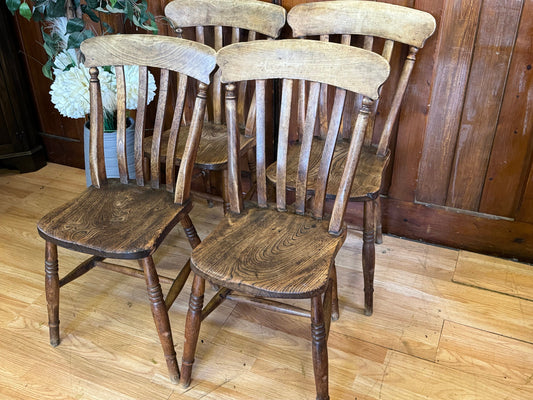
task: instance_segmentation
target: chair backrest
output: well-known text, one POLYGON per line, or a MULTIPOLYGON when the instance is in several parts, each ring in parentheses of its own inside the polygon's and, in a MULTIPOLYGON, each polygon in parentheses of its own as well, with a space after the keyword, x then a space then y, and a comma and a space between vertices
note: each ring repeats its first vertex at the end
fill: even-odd
MULTIPOLYGON (((195 27, 195 40, 205 44, 209 43, 217 52, 225 45, 245 41, 252 41, 258 39, 257 34, 261 34, 270 39, 276 38, 285 24, 286 12, 283 7, 258 0, 173 0, 165 8, 165 14, 176 30, 178 37, 182 36, 183 28, 195 27)), ((222 87, 220 81, 220 73, 216 72, 213 78, 211 102, 213 121, 219 125, 223 120, 223 108, 222 87)), ((247 86, 244 82, 239 85, 238 96, 238 112, 240 125, 253 124, 253 109, 245 119, 247 86)))
MULTIPOLYGON (((347 91, 355 92, 364 96, 363 105, 359 112, 339 189, 335 201, 330 221, 330 233, 340 234, 351 186, 359 156, 370 109, 374 100, 378 98, 379 89, 389 75, 389 66, 385 59, 374 53, 362 49, 325 42, 289 39, 276 41, 263 41, 229 45, 217 52, 217 62, 222 72, 221 79, 226 84, 226 117, 228 126, 229 142, 228 189, 232 212, 240 212, 242 208, 240 192, 238 145, 239 137, 236 133, 235 81, 256 80, 256 111, 257 196, 259 207, 267 207, 267 198, 265 152, 265 79, 282 79, 282 90, 277 159, 276 188, 276 206, 279 211, 287 211, 287 200, 285 187, 288 145, 294 81, 310 81, 310 98, 317 100, 321 83, 337 87, 338 112, 331 115, 315 188, 315 196, 310 212, 317 218, 323 218, 327 182, 345 96, 347 91)), ((296 213, 303 214, 307 212, 306 205, 308 198, 307 184, 309 161, 315 121, 310 116, 317 117, 317 101, 308 101, 307 122, 303 133, 296 184, 294 208, 296 213)))
MULTIPOLYGON (((385 38, 381 52, 382 56, 390 62, 395 43, 406 44, 410 47, 404 61, 400 77, 392 98, 392 103, 382 130, 379 135, 377 154, 383 156, 388 150, 392 129, 397 118, 404 93, 415 62, 417 52, 436 29, 435 19, 431 14, 411 8, 373 1, 344 0, 300 4, 292 8, 288 14, 287 20, 293 32, 293 37, 305 38, 318 35, 322 41, 330 41, 330 35, 341 35, 340 42, 346 45, 359 45, 368 50, 375 48, 374 37, 385 38)), ((351 131, 352 114, 358 109, 360 101, 349 96, 341 127, 343 137, 348 137, 351 131)), ((370 145, 372 141, 374 122, 378 102, 374 104, 365 139, 365 144, 370 145)), ((320 98, 320 109, 321 121, 325 120, 327 112, 327 86, 323 85, 320 98)), ((305 122, 303 105, 298 114, 301 127, 305 122)), ((305 105, 305 88, 300 88, 301 103, 305 105)), ((325 132, 320 122, 320 136, 324 136, 325 132)))
POLYGON ((153 128, 153 138, 151 168, 151 186, 158 189, 161 176, 159 157, 159 150, 162 146, 161 140, 166 118, 168 95, 170 73, 180 73, 179 88, 172 117, 172 124, 168 141, 168 147, 166 171, 166 190, 171 192, 175 190, 175 201, 180 204, 188 200, 193 166, 204 114, 207 88, 210 80, 210 74, 216 65, 215 52, 212 48, 195 42, 177 38, 149 35, 130 34, 132 35, 109 35, 96 37, 85 40, 80 47, 85 59, 84 65, 90 68, 90 164, 92 184, 97 188, 106 183, 107 178, 105 170, 103 144, 103 122, 104 116, 98 67, 113 66, 116 77, 117 133, 117 156, 121 183, 128 183, 128 175, 126 155, 126 130, 127 108, 126 104, 128 89, 134 93, 138 90, 136 113, 134 148, 136 183, 141 186, 145 184, 143 169, 143 143, 145 131, 153 128), (184 103, 186 85, 188 76, 199 81, 191 128, 176 182, 173 163, 184 103), (152 77, 147 68, 156 68, 160 70, 157 88, 157 105, 154 127, 148 127, 146 118, 147 104, 153 95, 149 81, 152 77), (127 80, 124 73, 129 71, 127 66, 138 66, 138 80, 131 79, 132 88, 127 87, 127 80))

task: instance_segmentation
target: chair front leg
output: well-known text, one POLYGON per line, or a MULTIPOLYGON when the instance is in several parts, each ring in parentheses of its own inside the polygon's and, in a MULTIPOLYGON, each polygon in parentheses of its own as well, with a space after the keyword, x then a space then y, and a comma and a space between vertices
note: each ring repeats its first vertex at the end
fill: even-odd
POLYGON ((59 331, 59 286, 58 263, 57 246, 49 241, 46 241, 45 248, 45 288, 48 313, 50 344, 54 347, 60 344, 59 331))
POLYGON ((185 233, 188 239, 192 249, 199 245, 201 241, 193 224, 192 221, 188 215, 186 215, 181 219, 181 223, 185 233))
POLYGON ((328 387, 328 364, 327 341, 327 336, 324 318, 324 311, 321 296, 319 295, 311 298, 311 321, 312 343, 312 352, 316 391, 317 393, 316 400, 329 400, 328 387))
POLYGON ((375 226, 375 243, 378 244, 382 244, 383 242, 382 231, 382 215, 381 200, 379 194, 378 196, 374 201, 375 226))
POLYGON ((170 379, 174 383, 178 383, 180 374, 173 342, 169 318, 158 277, 152 257, 150 256, 139 260, 139 264, 143 268, 147 287, 148 294, 151 304, 151 308, 153 317, 163 350, 166 361, 170 379))
POLYGON ((180 383, 185 389, 190 385, 192 368, 200 329, 205 287, 205 280, 201 277, 195 274, 190 297, 189 307, 186 319, 185 332, 185 339, 182 362, 182 373, 180 383))
POLYGON ((364 281, 365 305, 365 315, 370 316, 373 312, 373 294, 374 290, 373 285, 374 278, 375 260, 374 224, 374 202, 370 200, 364 202, 364 209, 363 222, 364 226, 363 231, 363 244, 362 255, 363 259, 362 261, 364 281))

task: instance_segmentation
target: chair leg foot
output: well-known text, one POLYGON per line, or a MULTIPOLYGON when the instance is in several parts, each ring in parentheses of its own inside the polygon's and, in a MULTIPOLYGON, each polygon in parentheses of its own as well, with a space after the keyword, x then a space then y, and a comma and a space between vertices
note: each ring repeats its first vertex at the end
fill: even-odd
POLYGON ((150 300, 152 313, 163 350, 169 374, 170 380, 174 383, 178 383, 180 374, 173 342, 169 318, 156 269, 152 257, 150 256, 139 260, 140 265, 144 271, 148 294, 150 300))
POLYGON ((364 212, 363 247, 362 251, 363 261, 362 259, 364 282, 365 304, 365 315, 370 316, 373 312, 373 294, 374 290, 373 286, 375 265, 375 254, 374 231, 374 205, 373 201, 366 201, 364 204, 364 212))
POLYGON ((57 246, 51 242, 47 241, 45 245, 45 288, 48 313, 48 322, 49 328, 50 344, 54 347, 58 346, 60 342, 59 331, 59 286, 58 263, 57 246))
POLYGON ((180 380, 180 385, 186 389, 190 385, 192 368, 198 339, 201 322, 201 316, 203 305, 205 286, 205 280, 196 274, 194 278, 190 297, 188 313, 187 313, 185 329, 185 338, 182 362, 182 372, 180 380))
POLYGON ((328 364, 327 341, 327 336, 324 318, 324 311, 321 296, 316 296, 311 299, 311 320, 312 342, 312 352, 315 381, 317 396, 317 400, 325 400, 329 399, 328 390, 328 364))

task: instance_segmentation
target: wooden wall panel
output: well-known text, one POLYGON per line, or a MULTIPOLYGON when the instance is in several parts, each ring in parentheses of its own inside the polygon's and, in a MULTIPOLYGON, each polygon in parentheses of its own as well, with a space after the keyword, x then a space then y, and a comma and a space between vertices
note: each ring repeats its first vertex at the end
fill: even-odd
POLYGON ((417 201, 441 205, 445 204, 461 115, 473 51, 481 7, 483 0, 467 0, 463 1, 446 1, 440 24, 438 55, 432 92, 431 107, 429 112, 425 143, 419 170, 419 179, 416 197, 417 201))
MULTIPOLYGON (((533 0, 525 0, 505 91, 490 160, 484 184, 484 189, 479 211, 485 213, 513 218, 520 206, 523 189, 528 178, 532 160, 533 150, 533 118, 531 114, 533 107, 533 17, 533 0)), ((525 207, 528 202, 522 202, 522 219, 533 215, 533 207, 525 207)))
POLYGON ((478 210, 493 142, 511 57, 521 14, 522 0, 484 0, 479 20, 479 25, 469 77, 460 126, 450 178, 446 205, 455 208, 477 211, 478 210), (496 31, 498 35, 492 35, 496 31))
POLYGON ((419 165, 423 150, 427 121, 431 99, 431 86, 433 71, 436 60, 436 50, 440 33, 440 19, 443 9, 443 2, 428 0, 416 0, 414 8, 428 12, 437 19, 437 29, 433 36, 428 40, 417 56, 417 61, 404 97, 400 112, 394 157, 392 165, 392 181, 388 192, 391 197, 406 201, 414 201, 418 177, 419 165))

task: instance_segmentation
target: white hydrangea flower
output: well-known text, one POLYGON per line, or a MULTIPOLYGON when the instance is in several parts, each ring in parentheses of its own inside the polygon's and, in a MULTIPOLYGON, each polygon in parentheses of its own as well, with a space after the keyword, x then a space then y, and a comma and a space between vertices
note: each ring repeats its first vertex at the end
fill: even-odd
POLYGON ((54 76, 56 76, 61 73, 64 72, 67 67, 72 64, 77 65, 77 57, 76 53, 74 49, 67 49, 58 54, 54 60, 54 66, 53 70, 54 76))
MULTIPOLYGON (((125 66, 124 71, 125 78, 126 84, 126 108, 131 110, 137 108, 138 97, 139 83, 139 66, 125 66)), ((147 103, 151 102, 155 96, 156 85, 154 77, 149 71, 148 76, 148 94, 147 103)))
MULTIPOLYGON (((61 115, 72 118, 84 118, 90 111, 90 105, 89 86, 90 78, 89 69, 82 64, 80 64, 56 75, 50 91, 52 102, 61 115)), ((112 109, 115 102, 116 83, 113 74, 101 69, 99 75, 102 94, 102 100, 104 108, 112 109)))

